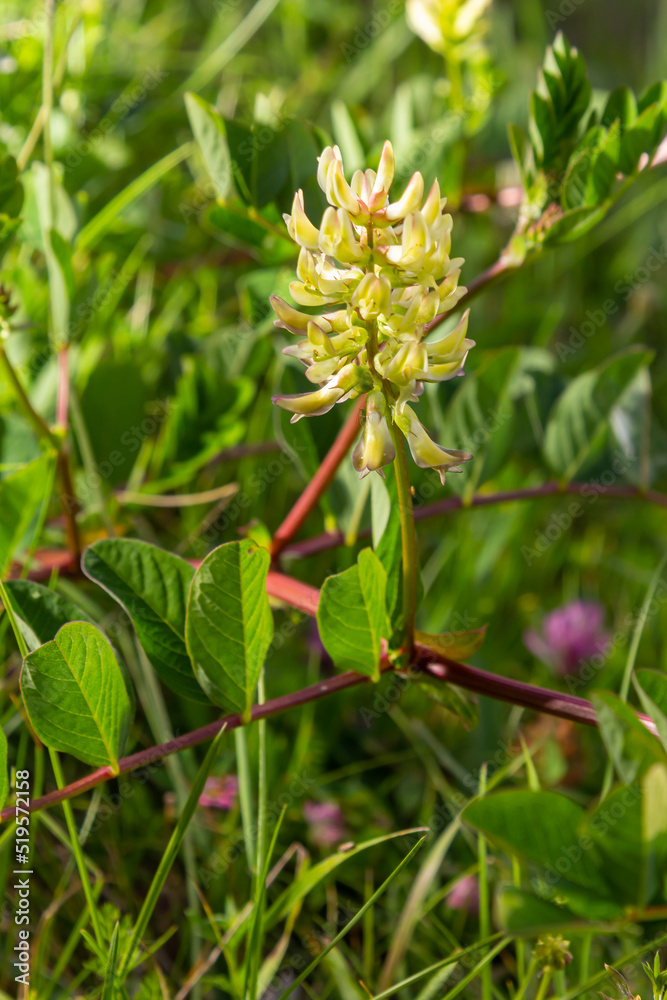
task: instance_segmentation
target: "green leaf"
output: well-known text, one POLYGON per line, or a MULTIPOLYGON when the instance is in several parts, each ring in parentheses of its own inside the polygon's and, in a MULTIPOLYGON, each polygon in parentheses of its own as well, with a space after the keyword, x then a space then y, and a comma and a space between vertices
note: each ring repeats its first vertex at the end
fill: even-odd
POLYGON ((8 748, 7 739, 3 729, 0 727, 0 808, 1 810, 7 799, 9 791, 8 766, 8 748))
POLYGON ((66 343, 69 338, 70 303, 74 292, 74 280, 71 261, 71 248, 62 234, 57 231, 53 210, 53 198, 54 182, 51 169, 44 164, 35 162, 32 169, 42 241, 45 253, 48 277, 49 302, 53 328, 51 332, 56 345, 66 343))
POLYGON ((369 549, 365 549, 360 552, 357 564, 341 573, 327 578, 322 588, 317 615, 318 626, 322 642, 337 667, 344 670, 355 670, 378 681, 380 674, 381 639, 387 637, 388 627, 386 605, 387 574, 378 556, 369 549))
POLYGON ((217 230, 235 239, 252 246, 261 247, 266 239, 267 231, 265 227, 249 218, 244 210, 240 211, 227 206, 213 205, 206 213, 206 220, 217 230))
POLYGON ((659 741, 649 732, 637 717, 633 709, 616 695, 610 692, 597 692, 592 695, 592 701, 596 709, 602 739, 619 778, 624 784, 630 784, 643 774, 653 763, 664 763, 667 759, 659 741))
POLYGON ((168 409, 156 410, 155 415, 148 416, 145 409, 146 391, 138 365, 130 361, 106 360, 97 364, 90 375, 81 396, 81 409, 96 462, 96 470, 104 488, 109 489, 127 480, 144 440, 157 432, 166 419, 168 409))
POLYGON ((71 621, 92 621, 84 611, 55 591, 31 580, 8 580, 5 585, 22 633, 29 649, 33 649, 53 639, 61 627, 71 621))
POLYGON ((528 189, 533 182, 534 164, 534 160, 530 143, 527 135, 519 126, 512 124, 508 124, 508 138, 512 155, 518 169, 524 188, 528 189))
POLYGON ((214 107, 196 94, 189 92, 185 94, 186 109, 194 135, 202 153, 206 168, 220 198, 228 198, 233 192, 233 177, 230 153, 227 141, 224 120, 214 107))
POLYGON ((185 621, 188 589, 195 571, 188 562, 166 551, 142 541, 116 538, 99 540, 86 550, 82 566, 87 576, 106 590, 123 608, 131 619, 139 641, 153 667, 165 684, 178 694, 200 703, 208 701, 196 680, 188 655, 185 642, 185 621))
POLYGON ((48 480, 48 471, 53 458, 49 455, 43 455, 16 472, 0 480, 0 577, 4 578, 11 561, 27 530, 43 502, 45 484, 48 480))
POLYGON ((585 816, 584 809, 565 796, 549 791, 510 790, 494 793, 474 801, 464 809, 463 818, 511 854, 517 854, 546 868, 552 868, 573 883, 606 896, 607 889, 596 864, 595 851, 584 851, 579 844, 579 828, 585 816))
POLYGON ((637 168, 640 157, 644 153, 652 153, 659 142, 664 129, 665 112, 661 106, 656 103, 645 108, 633 124, 622 133, 619 163, 621 171, 625 174, 632 174, 637 168))
POLYGON ((402 635, 402 545, 401 526, 394 470, 389 468, 386 471, 385 483, 389 498, 390 506, 389 518, 384 528, 376 553, 385 570, 387 578, 385 593, 386 608, 391 630, 389 640, 392 645, 399 643, 402 635))
POLYGON ((486 637, 487 624, 477 629, 456 632, 437 634, 437 635, 416 631, 414 640, 419 644, 425 646, 453 660, 459 661, 467 659, 480 649, 486 637))
POLYGON ((616 120, 623 131, 634 122, 637 116, 637 103, 633 93, 628 87, 619 87, 610 93, 601 116, 600 124, 606 127, 611 127, 616 120))
POLYGON ((466 464, 462 475, 450 479, 457 489, 462 488, 469 497, 485 482, 500 470, 514 441, 514 429, 515 407, 511 392, 522 353, 516 348, 506 348, 490 355, 473 374, 466 377, 453 399, 447 414, 447 420, 451 422, 453 446, 471 452, 474 460, 466 464))
POLYGON ((421 833, 423 828, 412 828, 392 832, 355 845, 349 849, 339 851, 311 866, 306 862, 295 878, 267 911, 265 923, 267 928, 271 928, 281 921, 327 877, 348 861, 369 849, 386 844, 395 839, 421 833))
POLYGON ((351 175, 356 170, 365 168, 365 155, 356 125, 346 104, 340 100, 334 100, 331 105, 331 118, 335 143, 339 146, 346 169, 351 175))
POLYGON ((584 235, 606 216, 607 206, 595 207, 583 206, 566 211, 550 225, 545 234, 543 242, 547 244, 557 245, 570 243, 580 238, 584 235))
POLYGON ((537 92, 532 93, 531 106, 530 132, 538 164, 546 170, 559 171, 563 170, 577 141, 579 125, 590 103, 591 87, 587 77, 585 62, 575 47, 571 48, 563 35, 559 31, 552 46, 547 48, 543 69, 540 74, 537 92))
POLYGON ((551 928, 557 929, 564 924, 572 923, 576 918, 567 908, 540 898, 528 891, 511 885, 502 885, 496 895, 495 908, 500 927, 504 930, 515 933, 528 930, 537 934, 551 928))
POLYGON ((218 547, 206 557, 192 579, 187 605, 186 642, 195 673, 200 683, 213 702, 228 711, 242 713, 245 719, 249 719, 259 677, 273 635, 273 621, 266 590, 266 579, 270 561, 269 551, 250 542, 232 542, 218 547))
POLYGON ((242 197, 258 210, 273 201, 288 180, 290 173, 289 147, 285 122, 279 122, 274 126, 250 124, 234 120, 225 123, 232 164, 238 189, 242 197))
POLYGON ((645 861, 642 843, 642 824, 641 791, 639 785, 622 785, 613 789, 587 817, 581 829, 582 836, 589 836, 601 854, 604 873, 619 902, 643 906, 646 901, 646 880, 645 861))
MULTIPOLYGON (((4 584, 16 616, 18 626, 29 650, 33 650, 54 638, 62 626, 73 621, 85 621, 94 624, 91 618, 78 606, 57 592, 36 582, 28 580, 9 580, 4 584)), ((135 696, 131 678, 124 662, 115 650, 113 650, 123 676, 133 715, 135 710, 135 696)))
POLYGON ((563 480, 570 481, 594 449, 601 444, 607 432, 612 411, 622 400, 623 396, 640 369, 648 365, 653 354, 640 348, 633 347, 613 357, 596 368, 584 373, 573 380, 556 402, 549 419, 545 434, 544 454, 549 465, 563 480))
POLYGON ((478 704, 474 696, 452 684, 443 681, 426 673, 419 673, 415 675, 414 680, 423 687, 430 698, 442 706, 459 719, 466 729, 473 729, 479 724, 479 709, 478 704))
POLYGON ((30 721, 37 735, 44 744, 53 749, 66 752, 93 766, 109 766, 117 773, 119 759, 128 735, 131 718, 131 707, 121 672, 112 649, 107 640, 96 627, 86 622, 72 622, 62 627, 53 640, 31 652, 25 658, 20 678, 21 692, 30 721))

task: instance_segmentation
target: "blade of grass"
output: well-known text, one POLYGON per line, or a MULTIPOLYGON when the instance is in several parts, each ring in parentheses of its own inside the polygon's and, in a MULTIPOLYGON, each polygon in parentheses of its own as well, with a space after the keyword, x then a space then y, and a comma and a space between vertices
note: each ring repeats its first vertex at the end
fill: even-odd
MULTIPOLYGON (((639 614, 636 620, 619 692, 619 697, 626 703, 632 676, 640 643, 653 597, 667 560, 667 554, 661 560, 651 579, 639 614)), ((600 799, 606 798, 613 782, 614 769, 612 760, 608 759, 605 771, 600 799)))
POLYGON ((109 957, 104 982, 103 990, 101 1000, 115 1000, 116 992, 115 984, 116 976, 115 972, 116 966, 118 947, 119 924, 116 922, 110 944, 109 957))
POLYGON ((182 94, 188 91, 199 92, 245 45, 261 26, 278 4, 280 0, 258 0, 238 26, 224 38, 223 42, 202 62, 178 89, 177 93, 182 94))
MULTIPOLYGON (((69 800, 64 800, 62 804, 72 849, 78 870, 96 941, 101 948, 103 944, 103 936, 97 907, 88 875, 85 860, 79 839, 79 835, 74 818, 73 811, 69 800)), ((49 754, 56 783, 58 788, 63 788, 65 784, 59 758, 56 751, 49 747, 49 754)))
POLYGON ((423 905, 429 891, 432 887, 443 860, 460 827, 460 821, 457 816, 446 828, 438 838, 425 859, 409 893, 408 899, 401 915, 378 982, 378 989, 383 990, 390 986, 395 972, 406 953, 419 920, 423 914, 423 905))
MULTIPOLYGON (((374 906, 370 905, 365 912, 363 922, 363 967, 364 981, 368 989, 372 980, 372 975, 374 964, 374 947, 375 941, 374 918, 374 906)), ((372 897, 373 891, 373 872, 372 868, 367 868, 365 874, 365 901, 369 901, 372 897)))
POLYGON ((247 742, 245 729, 239 728, 234 731, 240 809, 246 856, 249 871, 255 874, 256 846, 254 831, 254 812, 247 742))
POLYGON ((135 951, 145 931, 167 877, 176 857, 188 827, 194 815, 207 778, 217 756, 225 730, 224 726, 213 740, 193 783, 190 793, 161 860, 136 921, 129 944, 122 960, 118 977, 120 986, 123 984, 131 966, 135 951))
POLYGON ((79 233, 75 245, 77 250, 88 250, 102 237, 118 214, 153 187, 163 176, 189 156, 195 147, 194 142, 187 142, 158 161, 136 178, 122 191, 107 203, 83 228, 79 233))
MULTIPOLYGON (((61 978, 67 968, 79 942, 81 934, 89 920, 89 913, 87 909, 83 909, 79 915, 67 939, 60 950, 56 964, 41 988, 43 992, 39 992, 40 1000, 48 1000, 58 985, 61 978)), ((100 881, 93 887, 93 893, 96 903, 99 898, 104 884, 100 881)))
MULTIPOLYGON (((249 943, 245 979, 244 994, 247 1000, 254 1000, 257 987, 257 978, 259 973, 261 945, 261 930, 264 920, 265 889, 269 866, 270 851, 267 855, 267 839, 268 831, 267 824, 268 802, 267 761, 267 724, 265 719, 258 724, 259 746, 258 819, 257 834, 257 852, 255 862, 255 910, 249 943)), ((261 705, 265 701, 264 671, 262 670, 258 686, 258 701, 261 705)), ((279 828, 280 822, 276 827, 271 847, 272 851, 279 828)))
POLYGON ((266 892, 266 885, 271 859, 273 855, 280 828, 282 824, 287 807, 283 806, 272 836, 272 839, 261 870, 258 874, 258 881, 253 920, 248 945, 249 960, 246 967, 246 977, 244 989, 244 996, 249 1000, 255 1000, 257 993, 257 986, 260 964, 263 934, 264 900, 266 892))
MULTIPOLYGON (((479 933, 482 938, 488 937, 490 930, 490 907, 487 858, 487 841, 480 833, 478 840, 479 890, 479 933)), ((492 985, 490 965, 488 963, 483 965, 481 972, 482 1000, 491 1000, 492 994, 492 985)), ((480 768, 479 785, 479 799, 483 798, 486 792, 487 778, 487 766, 485 762, 480 768)))
MULTIPOLYGON (((478 950, 498 938, 501 934, 495 934, 489 939, 480 941, 451 955, 437 963, 411 976, 381 993, 374 996, 371 1000, 384 1000, 429 975, 439 972, 444 967, 458 961, 463 957, 478 950)), ((503 937, 485 956, 454 988, 444 995, 443 1000, 451 1000, 462 991, 497 954, 510 943, 511 937, 503 937)))
POLYGON ((426 836, 420 838, 391 874, 363 905, 360 909, 314 960, 290 985, 280 996, 277 1000, 285 1000, 314 970, 319 964, 363 917, 366 912, 383 894, 424 843, 426 836))
MULTIPOLYGON (((622 968, 633 963, 641 956, 653 952, 667 942, 667 932, 644 944, 622 957, 614 960, 617 967, 622 968)), ((604 968, 571 990, 555 998, 555 1000, 574 1000, 581 995, 590 991, 608 978, 608 971, 604 968)))

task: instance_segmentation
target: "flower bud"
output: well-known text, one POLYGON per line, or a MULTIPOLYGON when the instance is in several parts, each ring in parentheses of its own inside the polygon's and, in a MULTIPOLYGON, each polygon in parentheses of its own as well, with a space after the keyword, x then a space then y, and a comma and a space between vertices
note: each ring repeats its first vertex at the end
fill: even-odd
POLYGON ((424 182, 421 173, 415 172, 409 182, 401 198, 396 202, 389 205, 382 213, 385 219, 390 222, 394 222, 407 217, 412 213, 417 211, 421 203, 424 189, 424 182))
POLYGON ((405 435, 414 461, 420 468, 433 468, 439 475, 444 486, 446 472, 460 472, 459 463, 470 460, 472 456, 466 452, 445 449, 432 440, 423 426, 409 406, 404 406, 403 415, 398 419, 399 426, 405 435))
POLYGON ((389 313, 391 305, 391 284, 389 278, 383 275, 378 276, 369 272, 360 281, 352 297, 352 304, 357 307, 363 319, 368 320, 382 314, 389 313))
POLYGON ((340 152, 338 148, 329 146, 324 149, 318 159, 317 181, 319 186, 326 194, 327 190, 327 180, 330 167, 337 155, 340 160, 340 152))
POLYGON ((313 250, 318 250, 319 232, 306 216, 303 191, 299 190, 294 197, 291 216, 285 214, 284 218, 290 235, 300 246, 313 250))
POLYGON ((431 228, 436 222, 440 218, 441 210, 440 188, 437 180, 435 180, 432 186, 422 209, 423 216, 428 227, 431 228))
POLYGON ((315 318, 304 313, 301 313, 278 296, 274 295, 270 298, 271 304, 279 319, 275 321, 275 325, 283 328, 294 334, 301 335, 308 327, 309 323, 316 319, 317 325, 326 332, 331 331, 331 325, 325 317, 319 316, 315 318))
POLYGON ((418 210, 406 217, 403 226, 401 245, 390 247, 386 253, 387 259, 398 267, 413 270, 419 267, 424 258, 426 252, 430 249, 432 242, 422 214, 418 210))
POLYGON ((291 419, 291 423, 295 423, 304 416, 317 416, 328 412, 345 394, 345 390, 339 387, 331 387, 325 387, 313 392, 272 397, 272 402, 295 415, 291 419))
POLYGON ((327 197, 331 194, 330 201, 339 207, 344 209, 349 212, 354 216, 360 214, 360 206, 359 201, 354 195, 344 176, 342 162, 336 159, 331 166, 328 178, 327 197))
POLYGON ((377 172, 368 201, 369 211, 374 212, 380 209, 385 205, 389 191, 393 181, 395 166, 394 155, 392 145, 388 140, 384 144, 377 172))
POLYGON ((366 402, 366 418, 361 437, 354 450, 352 457, 353 466, 360 474, 360 478, 364 478, 370 471, 377 471, 394 460, 395 450, 387 419, 387 405, 382 392, 376 390, 368 394, 366 402))

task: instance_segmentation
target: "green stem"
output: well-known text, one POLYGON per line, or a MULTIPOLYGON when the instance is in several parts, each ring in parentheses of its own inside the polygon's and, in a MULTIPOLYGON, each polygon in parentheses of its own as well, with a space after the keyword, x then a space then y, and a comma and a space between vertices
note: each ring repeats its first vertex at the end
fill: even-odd
MULTIPOLYGON (((64 800, 62 804, 73 853, 75 858, 96 941, 100 947, 104 949, 104 942, 97 907, 87 870, 71 805, 68 800, 64 800)), ((49 753, 56 784, 59 789, 63 788, 65 783, 57 752, 49 747, 49 753)))
POLYGON ((552 974, 552 970, 549 968, 545 968, 542 979, 536 996, 536 1000, 544 1000, 551 982, 552 974))
POLYGON ((410 481, 404 444, 401 432, 395 425, 390 424, 395 448, 394 469, 397 487, 402 543, 403 589, 402 597, 403 615, 403 637, 402 652, 410 662, 413 653, 417 592, 417 576, 418 568, 416 538, 410 481))
POLYGON ((33 426, 38 436, 48 442, 58 453, 61 449, 61 442, 57 435, 53 432, 41 415, 34 409, 22 384, 5 350, 4 346, 0 341, 0 360, 4 368, 9 381, 13 388, 26 417, 33 426))
MULTIPOLYGON (((479 934, 482 939, 488 938, 490 931, 490 911, 486 839, 480 833, 478 840, 479 888, 479 934)), ((482 1000, 491 1000, 492 994, 492 981, 490 964, 482 970, 481 978, 482 1000)), ((487 772, 486 764, 483 764, 480 771, 479 792, 479 799, 483 798, 486 792, 487 772)))

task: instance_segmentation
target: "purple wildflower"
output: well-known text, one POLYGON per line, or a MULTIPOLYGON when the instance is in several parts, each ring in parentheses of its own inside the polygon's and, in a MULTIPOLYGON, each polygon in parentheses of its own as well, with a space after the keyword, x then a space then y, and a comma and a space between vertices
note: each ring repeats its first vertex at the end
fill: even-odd
POLYGON ((339 805, 333 802, 318 802, 310 800, 303 804, 303 816, 309 828, 309 835, 312 842, 321 847, 330 847, 346 839, 346 832, 344 822, 344 816, 339 805))
POLYGON ((604 612, 603 606, 596 602, 574 601, 556 609, 544 617, 541 634, 531 629, 524 633, 524 643, 532 653, 552 668, 558 675, 566 675, 575 672, 583 661, 590 659, 594 655, 604 655, 604 649, 608 639, 608 632, 603 628, 604 612))
POLYGON ((209 777, 206 781, 203 792, 199 799, 199 806, 219 809, 228 811, 234 806, 238 792, 238 779, 235 775, 230 774, 218 777, 209 777))

